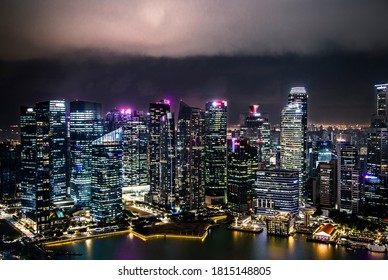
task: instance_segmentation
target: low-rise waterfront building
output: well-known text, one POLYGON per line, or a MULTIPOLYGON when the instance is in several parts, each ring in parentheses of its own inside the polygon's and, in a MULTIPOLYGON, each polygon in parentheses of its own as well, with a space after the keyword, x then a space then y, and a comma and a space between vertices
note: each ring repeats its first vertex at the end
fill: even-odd
POLYGON ((283 215, 268 216, 266 220, 267 233, 268 235, 287 236, 291 235, 295 233, 295 222, 294 217, 290 212, 289 214, 283 215))

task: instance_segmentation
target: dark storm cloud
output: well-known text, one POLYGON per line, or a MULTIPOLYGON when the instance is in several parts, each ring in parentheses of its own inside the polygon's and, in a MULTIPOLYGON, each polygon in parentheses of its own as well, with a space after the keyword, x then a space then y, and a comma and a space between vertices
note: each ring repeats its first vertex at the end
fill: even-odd
POLYGON ((94 101, 103 103, 105 112, 114 107, 130 106, 136 109, 148 110, 148 103, 167 97, 171 97, 176 110, 180 99, 193 106, 204 108, 204 102, 217 98, 226 98, 229 102, 229 123, 237 123, 239 114, 247 111, 250 104, 261 104, 261 110, 271 113, 271 123, 278 123, 281 110, 287 102, 287 95, 291 86, 306 86, 309 93, 309 120, 314 122, 335 123, 368 123, 373 106, 373 84, 385 82, 388 76, 388 55, 378 55, 333 53, 331 54, 310 56, 300 55, 285 55, 273 57, 245 56, 224 56, 177 58, 123 57, 115 63, 107 63, 99 59, 82 61, 42 60, 0 62, 1 123, 17 123, 18 119, 19 105, 33 104, 38 101, 58 98, 70 101, 76 99, 94 101))
POLYGON ((17 1, 13 0, 3 0, 0 4, 0 59, 17 59, 50 57, 85 50, 93 50, 98 53, 137 54, 156 56, 178 56, 232 54, 280 54, 290 52, 302 54, 310 54, 332 49, 363 51, 369 52, 382 50, 388 47, 388 18, 386 14, 388 7, 388 1, 338 0, 315 1, 309 0, 246 0, 242 1, 214 0, 177 1, 172 0, 152 1, 131 1, 115 0, 109 1, 87 0, 80 1, 38 0, 17 1))

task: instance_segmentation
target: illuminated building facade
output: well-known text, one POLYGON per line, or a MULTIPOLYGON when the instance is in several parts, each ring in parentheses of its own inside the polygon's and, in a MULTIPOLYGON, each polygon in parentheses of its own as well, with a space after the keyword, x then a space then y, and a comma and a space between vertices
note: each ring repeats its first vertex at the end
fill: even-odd
POLYGON ((361 173, 362 173, 358 167, 359 165, 358 149, 346 142, 341 143, 339 142, 337 143, 338 171, 338 197, 337 195, 339 209, 348 213, 359 214, 361 213, 361 199, 362 195, 361 186, 361 173))
POLYGON ((204 137, 205 141, 205 156, 204 160, 205 166, 204 165, 205 173, 205 203, 210 205, 217 204, 222 204, 226 203, 227 177, 227 144, 226 140, 227 132, 227 101, 217 100, 215 101, 206 102, 205 115, 205 133, 204 137))
POLYGON ((296 232, 295 231, 295 220, 292 215, 274 215, 276 216, 271 216, 267 217, 266 221, 267 233, 268 235, 283 236, 287 236, 291 235, 296 232))
POLYGON ((51 100, 53 101, 39 102, 36 105, 36 220, 38 233, 43 233, 50 229, 49 218, 50 210, 55 202, 65 201, 67 195, 66 174, 66 160, 67 150, 66 139, 67 135, 66 112, 65 100, 51 100))
POLYGON ((305 168, 305 147, 304 136, 305 134, 303 120, 304 118, 302 109, 300 104, 296 103, 289 103, 283 110, 281 116, 281 127, 280 142, 281 146, 280 163, 280 168, 284 170, 293 170, 299 173, 299 202, 302 206, 304 194, 305 168))
POLYGON ((148 148, 148 139, 147 116, 141 111, 136 111, 129 108, 123 108, 122 110, 114 109, 107 113, 105 120, 106 131, 110 132, 119 128, 123 128, 123 157, 124 179, 124 187, 144 186, 149 185, 148 170, 148 160, 147 156, 148 148))
POLYGON ((122 189, 123 185, 122 144, 122 129, 120 128, 97 139, 92 142, 92 167, 90 212, 94 221, 98 222, 115 220, 114 219, 122 214, 122 189))
POLYGON ((161 186, 161 174, 160 151, 160 130, 161 126, 160 123, 160 119, 167 114, 170 110, 170 100, 161 100, 160 102, 150 103, 149 110, 149 127, 148 150, 148 168, 150 184, 150 202, 154 202, 159 203, 160 195, 162 191, 161 186))
POLYGON ((21 207, 23 212, 34 212, 36 207, 36 177, 35 173, 36 169, 36 148, 35 150, 36 142, 36 112, 35 107, 28 107, 22 106, 20 109, 20 128, 21 150, 21 154, 20 177, 21 175, 20 189, 21 207))
POLYGON ((333 158, 333 146, 331 141, 317 141, 317 148, 318 154, 317 163, 322 163, 320 162, 326 163, 330 163, 333 158))
POLYGON ((179 194, 179 204, 181 208, 190 209, 198 209, 204 207, 204 164, 203 160, 204 156, 204 145, 203 141, 204 125, 204 111, 198 108, 191 107, 182 101, 180 103, 177 125, 177 170, 179 194))
POLYGON ((87 208, 90 206, 91 188, 91 172, 92 150, 92 142, 104 134, 104 127, 101 112, 101 104, 97 103, 81 101, 74 101, 70 103, 70 141, 71 163, 70 193, 75 205, 82 208, 87 208))
POLYGON ((270 129, 269 115, 265 113, 260 113, 258 110, 260 105, 253 105, 249 107, 251 110, 249 114, 243 114, 241 121, 241 133, 245 138, 250 140, 250 145, 258 149, 258 161, 268 166, 270 165, 271 151, 271 138, 270 129))
POLYGON ((364 192, 363 212, 365 216, 376 218, 384 218, 388 217, 388 143, 388 105, 388 84, 379 84, 374 86, 375 90, 376 109, 375 113, 371 118, 371 126, 369 129, 367 147, 367 174, 363 176, 364 192))
POLYGON ((174 114, 170 112, 167 112, 166 115, 162 116, 160 120, 160 154, 161 176, 161 183, 160 204, 171 209, 175 209, 178 200, 176 186, 176 142, 175 129, 174 114))
POLYGON ((274 214, 276 211, 287 212, 297 215, 299 212, 299 174, 297 171, 281 170, 260 170, 256 172, 256 178, 253 187, 253 191, 254 201, 252 207, 257 214, 274 214))
POLYGON ((232 138, 228 147, 228 204, 231 209, 235 211, 242 212, 250 210, 252 206, 252 187, 255 180, 255 175, 258 168, 258 155, 257 157, 258 150, 256 147, 250 146, 250 140, 242 139, 232 138))
POLYGON ((117 129, 118 128, 122 128, 123 132, 123 157, 124 179, 124 187, 144 186, 149 185, 148 174, 147 150, 148 148, 148 132, 146 122, 147 116, 142 112, 126 108, 118 111, 112 110, 107 116, 108 127, 117 129), (108 116, 114 116, 113 121, 108 116))
POLYGON ((375 85, 376 99, 376 115, 379 116, 387 117, 388 116, 387 112, 388 108, 387 104, 388 102, 388 85, 387 83, 385 84, 379 84, 375 85))
MULTIPOLYGON (((297 126, 293 126, 294 131, 296 134, 291 148, 294 157, 293 163, 291 165, 285 166, 281 163, 282 165, 281 169, 286 169, 295 170, 299 171, 299 180, 300 188, 299 186, 300 198, 300 205, 304 205, 304 200, 306 184, 307 168, 307 157, 308 131, 307 127, 308 123, 307 121, 308 113, 308 95, 304 87, 292 87, 288 96, 288 105, 298 105, 298 109, 295 110, 295 116, 300 114, 302 115, 295 118, 297 119, 301 116, 301 124, 302 140, 299 140, 300 135, 297 126), (302 161, 300 164, 299 155, 300 152, 302 155, 302 161)), ((282 143, 282 150, 285 145, 284 140, 282 143)), ((296 125, 300 120, 295 120, 296 125)), ((284 124, 288 123, 286 120, 284 124)))
POLYGON ((372 174, 365 174, 364 177, 364 205, 363 214, 368 217, 376 218, 381 218, 383 219, 388 217, 388 176, 384 175, 376 176, 372 174))
POLYGON ((319 189, 320 207, 327 209, 332 209, 336 206, 337 184, 337 160, 333 160, 329 163, 322 161, 319 164, 317 169, 318 171, 319 189))
POLYGON ((372 115, 371 122, 371 126, 369 130, 368 137, 368 144, 367 165, 368 173, 376 175, 383 174, 388 174, 388 138, 387 115, 388 84, 382 84, 378 85, 375 85, 376 99, 376 113, 372 115))
POLYGON ((309 141, 308 145, 308 150, 309 150, 308 154, 309 158, 308 163, 309 175, 310 177, 314 177, 318 176, 319 170, 318 172, 318 167, 320 163, 330 163, 333 158, 334 160, 333 146, 333 142, 331 141, 326 141, 318 140, 316 141, 309 141))

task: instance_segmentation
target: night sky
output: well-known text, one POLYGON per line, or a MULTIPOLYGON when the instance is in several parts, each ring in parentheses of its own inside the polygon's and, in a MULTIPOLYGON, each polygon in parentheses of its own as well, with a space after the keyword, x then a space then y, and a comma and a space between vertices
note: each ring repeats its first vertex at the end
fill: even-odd
POLYGON ((172 99, 176 109, 180 99, 191 105, 203 108, 206 101, 221 98, 228 100, 230 123, 237 123, 239 114, 248 110, 250 104, 261 104, 261 110, 270 113, 271 123, 278 123, 281 110, 287 102, 287 95, 291 86, 305 86, 309 94, 309 121, 320 123, 354 123, 367 124, 373 109, 373 84, 388 83, 388 1, 338 0, 317 1, 303 0, 201 1, 125 1, 121 0, 105 1, 1 0, 0 5, 0 126, 18 123, 19 106, 56 98, 71 101, 75 99, 102 102, 105 112, 114 107, 128 106, 145 111, 149 103, 167 97, 172 99))

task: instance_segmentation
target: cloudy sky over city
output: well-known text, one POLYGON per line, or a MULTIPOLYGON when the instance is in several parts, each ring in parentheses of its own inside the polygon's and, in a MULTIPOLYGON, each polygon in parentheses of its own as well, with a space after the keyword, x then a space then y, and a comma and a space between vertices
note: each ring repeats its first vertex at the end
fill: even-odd
POLYGON ((16 123, 20 105, 32 105, 37 101, 58 98, 70 101, 76 99, 103 102, 104 110, 125 105, 145 110, 148 103, 166 97, 172 98, 175 104, 181 99, 192 105, 203 107, 207 100, 221 98, 229 100, 230 122, 237 122, 239 113, 246 111, 251 103, 260 104, 261 110, 269 112, 274 123, 278 122, 281 109, 285 104, 291 86, 305 86, 309 93, 309 121, 328 123, 368 123, 373 106, 373 84, 388 82, 388 1, 345 0, 341 1, 281 0, 231 1, 225 0, 167 1, 109 1, 87 0, 81 1, 31 0, 21 1, 3 0, 0 4, 0 63, 1 119, 4 124, 16 123))

